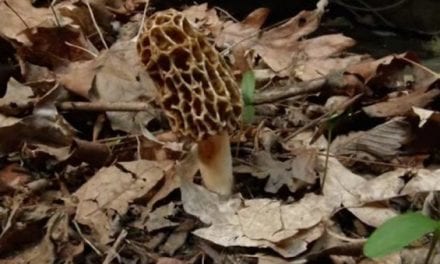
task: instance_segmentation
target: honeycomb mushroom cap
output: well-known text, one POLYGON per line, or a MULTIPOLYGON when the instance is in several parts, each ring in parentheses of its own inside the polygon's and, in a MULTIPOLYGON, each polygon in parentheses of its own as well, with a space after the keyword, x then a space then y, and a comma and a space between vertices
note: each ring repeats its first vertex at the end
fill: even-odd
POLYGON ((199 141, 223 131, 231 132, 239 126, 241 118, 242 107, 241 96, 238 85, 230 69, 218 52, 207 40, 205 36, 196 30, 185 17, 182 13, 172 9, 157 12, 148 18, 144 26, 144 32, 139 39, 137 47, 142 61, 157 87, 161 105, 164 110, 173 131, 181 135, 199 141))

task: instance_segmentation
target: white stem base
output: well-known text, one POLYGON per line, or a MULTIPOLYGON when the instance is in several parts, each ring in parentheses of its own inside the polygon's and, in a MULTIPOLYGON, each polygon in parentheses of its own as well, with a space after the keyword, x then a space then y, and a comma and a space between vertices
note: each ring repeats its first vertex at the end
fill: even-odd
POLYGON ((221 195, 229 196, 231 194, 233 185, 232 161, 229 136, 227 132, 223 132, 217 135, 211 136, 204 140, 198 143, 198 148, 199 166, 204 184, 208 189, 221 195))

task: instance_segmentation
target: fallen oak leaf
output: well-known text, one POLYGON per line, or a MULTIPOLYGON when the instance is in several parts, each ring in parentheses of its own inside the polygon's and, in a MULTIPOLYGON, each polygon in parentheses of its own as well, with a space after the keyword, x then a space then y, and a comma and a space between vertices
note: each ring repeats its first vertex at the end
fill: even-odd
POLYGON ((0 98, 0 113, 10 116, 22 116, 27 112, 31 112, 33 108, 35 101, 34 94, 32 90, 29 86, 23 85, 13 78, 8 81, 6 93, 4 97, 0 98))
POLYGON ((160 163, 152 161, 142 160, 128 162, 122 162, 107 168, 103 168, 96 173, 91 179, 77 190, 74 194, 79 200, 75 218, 79 223, 89 226, 92 230, 92 239, 97 242, 98 247, 102 249, 106 248, 107 244, 113 240, 112 235, 116 230, 112 230, 112 219, 107 216, 107 212, 113 211, 120 215, 124 215, 127 211, 130 203, 137 199, 145 198, 162 180, 167 170, 171 169, 173 162, 164 162, 160 163))
POLYGON ((369 130, 365 131, 354 132, 336 137, 330 145, 330 152, 335 155, 347 156, 355 158, 364 158, 369 157, 370 160, 378 160, 389 161, 398 155, 399 151, 403 144, 408 143, 411 137, 411 128, 409 123, 402 118, 397 117, 377 126, 369 130))
POLYGON ((278 201, 267 199, 254 199, 241 201, 237 199, 221 200, 218 195, 210 192, 198 185, 185 181, 181 187, 183 205, 186 212, 196 216, 203 222, 211 226, 198 229, 192 233, 202 238, 224 247, 237 246, 244 247, 271 248, 285 257, 294 257, 307 249, 307 245, 322 235, 325 227, 320 223, 329 217, 333 208, 326 197, 310 194, 297 202, 286 205, 280 205, 278 201), (260 209, 263 209, 263 214, 259 214, 260 209))
POLYGON ((378 103, 361 108, 365 113, 371 117, 389 117, 400 116, 408 114, 412 109, 412 107, 424 107, 430 103, 440 94, 440 90, 436 89, 431 90, 426 92, 420 91, 413 92, 409 94, 390 99, 387 101, 378 103))
POLYGON ((295 60, 299 58, 298 53, 300 46, 299 42, 302 37, 314 31, 318 27, 321 16, 321 12, 316 10, 311 11, 303 11, 285 23, 277 27, 262 33, 260 37, 253 48, 272 69, 279 74, 297 62, 295 60))

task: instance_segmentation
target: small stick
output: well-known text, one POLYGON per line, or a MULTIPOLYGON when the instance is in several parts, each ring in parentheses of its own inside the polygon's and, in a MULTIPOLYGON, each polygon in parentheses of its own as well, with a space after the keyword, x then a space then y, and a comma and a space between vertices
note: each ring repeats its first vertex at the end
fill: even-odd
POLYGON ((64 102, 56 104, 57 108, 61 110, 70 111, 74 110, 79 111, 101 111, 124 112, 128 112, 147 111, 151 110, 151 106, 146 102, 102 102, 96 101, 98 102, 64 102))
POLYGON ((76 48, 89 54, 95 58, 99 56, 98 55, 89 50, 85 48, 71 43, 67 41, 63 42, 68 46, 76 48))
POLYGON ((118 258, 119 261, 120 259, 119 255, 117 251, 117 250, 120 245, 124 240, 126 237, 128 233, 124 228, 120 233, 118 237, 112 247, 106 252, 106 256, 103 262, 103 264, 108 264, 112 263, 113 259, 118 258))
POLYGON ((269 92, 260 94, 255 96, 253 104, 255 105, 271 103, 282 100, 299 95, 319 92, 322 88, 327 82, 327 79, 323 77, 315 79, 308 82, 303 83, 298 86, 294 86, 284 91, 276 92, 269 92))
POLYGON ((145 21, 147 11, 149 4, 149 0, 147 0, 145 4, 145 7, 144 8, 142 17, 139 29, 137 34, 135 38, 136 42, 142 32, 144 23, 145 21))
POLYGON ((61 27, 61 23, 57 15, 54 7, 56 0, 53 0, 50 5, 50 8, 55 18, 57 26, 60 27, 61 27))
POLYGON ((86 243, 87 244, 94 250, 97 255, 102 256, 103 256, 103 253, 88 239, 87 238, 83 233, 80 228, 76 220, 73 220, 73 223, 79 235, 86 243))
POLYGON ((26 22, 16 11, 12 8, 6 0, 4 2, 4 3, 16 16, 20 19, 27 29, 30 29, 29 25, 26 22))
POLYGON ((104 39, 103 35, 100 29, 94 16, 93 11, 90 4, 89 0, 87 0, 85 1, 89 11, 91 18, 99 36, 104 46, 107 50, 109 49, 107 44, 104 39))

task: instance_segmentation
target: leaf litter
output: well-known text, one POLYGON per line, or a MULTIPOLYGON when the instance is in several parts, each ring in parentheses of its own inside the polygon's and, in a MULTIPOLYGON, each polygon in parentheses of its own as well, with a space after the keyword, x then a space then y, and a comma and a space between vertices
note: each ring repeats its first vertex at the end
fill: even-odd
POLYGON ((279 23, 268 26, 269 8, 257 8, 240 21, 207 4, 174 7, 180 9, 191 23, 211 41, 231 65, 238 80, 250 70, 254 73, 255 94, 247 95, 246 106, 252 108, 253 115, 231 139, 235 178, 234 195, 228 198, 208 191, 201 182, 195 146, 171 132, 156 97, 154 84, 142 66, 136 51, 137 32, 144 17, 160 11, 157 5, 144 1, 54 1, 51 6, 35 8, 30 1, 0 1, 0 24, 9 25, 0 29, 0 40, 10 44, 14 54, 0 54, 0 65, 20 70, 18 74, 6 70, 7 80, 1 89, 0 108, 0 177, 1 207, 0 257, 2 263, 202 263, 207 259, 216 263, 306 263, 324 259, 330 263, 407 263, 429 247, 422 243, 380 260, 367 260, 359 251, 372 230, 388 219, 411 208, 435 215, 436 198, 440 190, 439 159, 439 74, 422 66, 416 54, 409 52, 378 58, 349 51, 356 45, 356 40, 336 32, 316 34, 326 14, 327 1, 319 1, 315 9, 303 11, 279 23))

